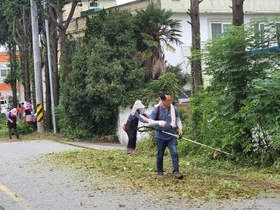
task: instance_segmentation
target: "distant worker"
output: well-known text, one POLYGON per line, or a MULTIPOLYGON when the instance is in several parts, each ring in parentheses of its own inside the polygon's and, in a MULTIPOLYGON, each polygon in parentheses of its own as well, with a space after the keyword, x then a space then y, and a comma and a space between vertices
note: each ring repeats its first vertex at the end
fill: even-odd
POLYGON ((17 110, 18 109, 14 108, 9 112, 8 111, 7 118, 7 124, 9 132, 9 137, 12 142, 12 130, 13 128, 17 139, 15 140, 19 140, 19 136, 17 126, 17 122, 16 124, 17 118, 17 110))
POLYGON ((18 114, 20 120, 23 120, 24 112, 24 108, 23 108, 21 103, 19 103, 17 108, 18 114))
POLYGON ((32 106, 30 102, 27 102, 24 110, 24 119, 25 119, 24 121, 30 124, 31 124, 32 120, 32 113, 33 109, 32 111, 32 106))

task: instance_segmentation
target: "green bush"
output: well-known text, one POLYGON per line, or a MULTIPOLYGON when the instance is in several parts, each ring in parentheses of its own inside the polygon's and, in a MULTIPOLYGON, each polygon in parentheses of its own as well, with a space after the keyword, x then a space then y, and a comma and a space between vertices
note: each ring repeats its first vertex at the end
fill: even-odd
POLYGON ((205 46, 204 52, 205 74, 212 75, 211 86, 201 90, 199 94, 191 99, 192 109, 192 138, 196 138, 201 143, 233 153, 244 162, 261 167, 274 165, 278 159, 280 138, 278 133, 280 126, 279 117, 279 97, 278 88, 280 79, 279 68, 279 54, 271 51, 253 51, 264 47, 262 46, 270 46, 274 41, 276 44, 280 33, 273 31, 279 20, 264 20, 260 21, 265 25, 264 30, 257 34, 254 27, 261 22, 253 22, 240 27, 231 26, 222 34, 209 41, 205 46), (262 39, 264 33, 270 38, 268 39, 262 39))
POLYGON ((17 123, 17 127, 18 129, 19 135, 24 135, 32 133, 34 131, 30 124, 27 123, 22 121, 18 121, 17 123))

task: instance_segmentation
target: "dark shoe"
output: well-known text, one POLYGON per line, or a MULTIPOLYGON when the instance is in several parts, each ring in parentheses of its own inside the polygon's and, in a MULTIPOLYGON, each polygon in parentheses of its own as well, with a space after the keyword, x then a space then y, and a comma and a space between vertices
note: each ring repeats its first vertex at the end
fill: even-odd
POLYGON ((163 175, 164 177, 163 172, 158 172, 158 177, 163 177, 163 175))
POLYGON ((178 179, 182 179, 183 177, 183 175, 178 172, 180 171, 175 171, 173 174, 174 178, 178 179))

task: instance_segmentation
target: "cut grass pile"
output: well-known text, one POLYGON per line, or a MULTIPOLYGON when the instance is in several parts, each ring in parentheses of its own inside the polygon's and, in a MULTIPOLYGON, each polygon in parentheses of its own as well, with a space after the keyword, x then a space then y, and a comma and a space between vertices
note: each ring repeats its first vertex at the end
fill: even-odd
POLYGON ((164 178, 158 177, 155 166, 155 149, 145 150, 140 145, 133 154, 127 155, 124 150, 108 150, 104 151, 88 149, 51 154, 47 155, 47 160, 58 167, 71 166, 73 169, 86 171, 90 174, 103 174, 107 181, 121 185, 123 189, 131 189, 135 191, 145 191, 152 195, 159 195, 174 199, 178 198, 180 199, 184 198, 194 200, 202 200, 240 198, 250 198, 257 195, 261 192, 279 192, 280 188, 279 182, 280 180, 280 175, 269 170, 258 170, 257 168, 247 167, 238 162, 234 162, 226 160, 214 160, 207 157, 180 157, 180 171, 185 177, 181 180, 174 179, 171 174, 172 170, 170 154, 167 153, 164 160, 164 170, 165 168, 164 178))

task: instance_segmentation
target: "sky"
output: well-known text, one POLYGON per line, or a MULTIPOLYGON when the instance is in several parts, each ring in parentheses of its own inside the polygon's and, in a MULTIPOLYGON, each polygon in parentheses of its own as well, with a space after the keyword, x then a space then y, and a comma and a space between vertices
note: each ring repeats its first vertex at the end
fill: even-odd
POLYGON ((136 1, 134 0, 116 0, 116 4, 119 5, 124 4, 129 2, 136 1))

